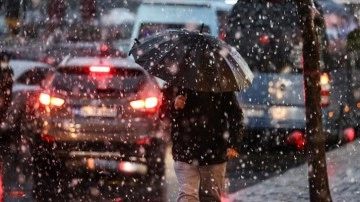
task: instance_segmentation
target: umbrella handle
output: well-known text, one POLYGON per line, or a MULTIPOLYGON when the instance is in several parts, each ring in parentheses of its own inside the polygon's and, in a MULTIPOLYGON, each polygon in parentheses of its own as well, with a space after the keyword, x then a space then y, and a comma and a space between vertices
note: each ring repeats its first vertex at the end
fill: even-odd
MULTIPOLYGON (((135 44, 140 45, 141 43, 137 38, 133 39, 135 40, 134 46, 135 44)), ((129 57, 131 54, 131 49, 128 54, 129 57)))
POLYGON ((204 24, 203 22, 200 29, 200 33, 202 33, 203 32, 204 24))

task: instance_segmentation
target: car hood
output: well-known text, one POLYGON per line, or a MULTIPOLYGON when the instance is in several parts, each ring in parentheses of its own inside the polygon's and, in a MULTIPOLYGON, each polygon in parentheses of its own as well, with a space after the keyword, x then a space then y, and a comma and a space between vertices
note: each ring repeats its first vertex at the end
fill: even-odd
POLYGON ((246 105, 272 105, 303 106, 305 105, 304 101, 303 74, 283 74, 261 73, 254 73, 254 79, 252 85, 248 88, 238 93, 238 98, 241 104, 246 105))

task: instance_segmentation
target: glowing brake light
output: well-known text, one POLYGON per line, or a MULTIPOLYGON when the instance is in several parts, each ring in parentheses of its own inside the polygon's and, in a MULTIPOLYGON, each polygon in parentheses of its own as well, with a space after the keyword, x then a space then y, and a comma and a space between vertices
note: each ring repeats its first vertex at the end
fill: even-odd
POLYGON ((328 84, 329 84, 330 80, 329 75, 325 73, 321 75, 320 78, 320 83, 321 85, 328 84))
POLYGON ((39 99, 40 103, 44 105, 45 105, 62 106, 65 102, 65 100, 60 98, 55 97, 51 97, 49 94, 41 93, 39 99))
POLYGON ((103 73, 109 73, 110 71, 110 67, 106 66, 92 66, 89 68, 90 72, 103 73))
POLYGON ((109 47, 108 46, 104 44, 104 45, 101 46, 101 51, 108 51, 109 47))
POLYGON ((326 73, 324 73, 320 75, 320 82, 321 90, 320 94, 321 98, 321 105, 322 107, 326 107, 329 106, 330 102, 330 78, 328 74, 326 73))
POLYGON ((142 108, 148 109, 155 108, 158 104, 158 98, 156 97, 149 97, 143 100, 137 100, 130 102, 131 107, 134 109, 144 109, 142 108))
POLYGON ((270 39, 269 36, 265 35, 262 35, 262 37, 261 35, 259 39, 262 44, 269 44, 270 43, 270 39))

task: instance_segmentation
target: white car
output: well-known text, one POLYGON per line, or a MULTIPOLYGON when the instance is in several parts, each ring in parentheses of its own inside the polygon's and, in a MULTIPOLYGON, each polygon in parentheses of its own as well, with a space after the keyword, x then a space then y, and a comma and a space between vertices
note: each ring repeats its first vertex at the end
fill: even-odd
MULTIPOLYGON (((147 36, 169 29, 178 29, 185 28, 191 30, 200 30, 201 25, 204 24, 203 31, 223 39, 225 35, 225 29, 227 20, 227 16, 233 5, 217 0, 144 0, 140 5, 137 11, 136 18, 134 23, 129 47, 126 51, 130 50, 136 39, 140 39, 147 36)), ((156 78, 160 87, 163 88, 165 82, 158 78, 156 78)))
POLYGON ((223 30, 225 26, 227 13, 231 10, 232 6, 231 4, 227 4, 223 1, 218 1, 212 0, 208 1, 200 0, 145 0, 140 5, 137 12, 132 34, 132 43, 136 38, 138 39, 168 29, 176 29, 180 28, 195 29, 200 29, 201 25, 204 24, 204 31, 216 36, 222 37, 224 30, 223 30))

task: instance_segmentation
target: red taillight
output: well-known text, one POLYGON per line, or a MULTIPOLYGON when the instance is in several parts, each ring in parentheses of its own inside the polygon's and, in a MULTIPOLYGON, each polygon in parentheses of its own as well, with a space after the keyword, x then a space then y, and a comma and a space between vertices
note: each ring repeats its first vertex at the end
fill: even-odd
POLYGON ((224 32, 220 32, 219 37, 221 40, 225 40, 226 36, 226 33, 224 32))
POLYGON ((55 142, 55 138, 53 136, 45 134, 41 134, 41 139, 46 142, 48 143, 52 143, 55 142))
POLYGON ((326 107, 330 105, 330 93, 329 91, 325 91, 321 90, 321 95, 320 93, 321 97, 321 105, 322 107, 326 107))
POLYGON ((353 128, 347 128, 343 130, 345 141, 350 142, 351 142, 355 139, 356 135, 355 129, 353 128))
POLYGON ((104 44, 104 45, 101 46, 101 51, 108 51, 109 49, 109 47, 108 46, 104 44))
POLYGON ((49 94, 41 93, 39 97, 39 100, 41 104, 45 105, 62 106, 65 102, 65 100, 60 98, 50 96, 49 94))
POLYGON ((151 138, 144 138, 142 139, 138 139, 136 142, 137 145, 150 145, 152 140, 151 138))
POLYGON ((110 71, 110 67, 106 66, 92 66, 89 68, 90 72, 97 73, 109 73, 110 71))
POLYGON ((267 44, 271 41, 270 40, 268 35, 262 35, 262 37, 261 35, 259 39, 262 44, 267 44))
POLYGON ((299 150, 303 150, 305 147, 306 142, 305 137, 303 133, 299 131, 293 131, 287 138, 287 140, 288 144, 296 146, 297 149, 299 150))
POLYGON ((325 73, 324 73, 320 75, 320 79, 321 93, 320 92, 321 98, 321 105, 322 107, 326 107, 330 105, 330 79, 329 74, 325 73))
POLYGON ((148 97, 148 98, 141 100, 139 100, 131 101, 130 104, 133 109, 152 109, 157 107, 159 102, 158 98, 156 97, 148 97))
POLYGON ((9 190, 11 191, 7 194, 12 198, 22 198, 26 196, 26 193, 24 191, 20 190, 9 190))

